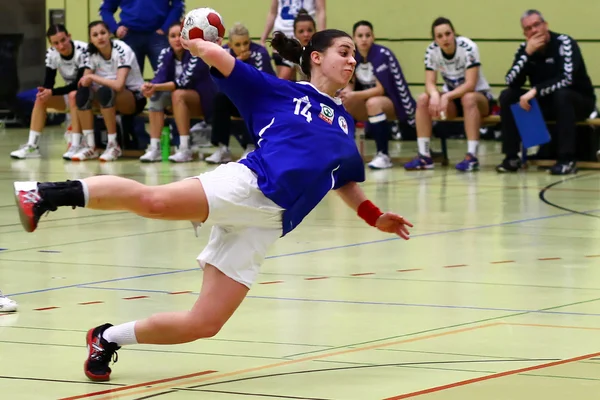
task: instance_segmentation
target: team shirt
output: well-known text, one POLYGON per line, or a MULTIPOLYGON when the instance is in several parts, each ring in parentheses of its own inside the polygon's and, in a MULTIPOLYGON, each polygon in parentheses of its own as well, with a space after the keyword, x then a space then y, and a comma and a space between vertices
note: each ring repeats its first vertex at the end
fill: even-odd
POLYGON ((139 91, 144 82, 135 54, 131 48, 125 42, 118 40, 112 40, 112 47, 111 58, 107 60, 99 53, 91 54, 86 57, 85 67, 90 69, 98 76, 108 79, 116 80, 118 68, 129 68, 130 70, 127 76, 125 84, 126 88, 135 92, 139 91))
POLYGON ((265 196, 284 209, 282 225, 283 235, 293 230, 330 190, 339 188, 350 182, 362 182, 365 178, 364 165, 354 140, 355 129, 353 119, 343 106, 341 100, 321 92, 308 82, 291 82, 260 72, 256 68, 237 59, 230 77, 224 78, 214 67, 211 71, 219 87, 233 102, 248 126, 257 147, 246 159, 238 161, 256 173, 259 188, 265 196))
POLYGON ((315 0, 279 0, 277 14, 274 25, 274 31, 282 31, 287 37, 294 37, 294 31, 293 27, 294 21, 300 9, 306 10, 311 17, 316 18, 316 7, 315 0))
MULTIPOLYGON (((451 91, 465 82, 466 70, 475 67, 481 66, 480 58, 477 45, 469 39, 459 35, 456 39, 456 49, 454 54, 449 59, 442 51, 438 44, 434 42, 429 45, 425 54, 425 66, 427 70, 439 71, 445 83, 443 90, 445 92, 451 91)), ((481 67, 478 73, 478 77, 475 89, 478 92, 486 92, 490 90, 490 86, 484 76, 481 67)))

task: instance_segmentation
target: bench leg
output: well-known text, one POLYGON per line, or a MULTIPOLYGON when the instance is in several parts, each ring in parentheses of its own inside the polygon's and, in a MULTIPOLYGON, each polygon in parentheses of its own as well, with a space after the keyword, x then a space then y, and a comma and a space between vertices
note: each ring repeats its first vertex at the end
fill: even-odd
POLYGON ((447 146, 447 139, 444 137, 441 138, 442 158, 442 165, 445 166, 449 165, 448 151, 447 146))

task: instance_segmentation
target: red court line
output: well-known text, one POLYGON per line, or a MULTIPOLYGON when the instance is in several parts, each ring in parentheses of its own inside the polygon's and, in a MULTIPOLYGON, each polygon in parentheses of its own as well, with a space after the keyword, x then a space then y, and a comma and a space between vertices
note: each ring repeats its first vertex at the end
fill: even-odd
POLYGON ((575 362, 600 356, 600 352, 597 352, 576 357, 537 365, 513 370, 506 371, 489 375, 457 382, 430 388, 384 399, 385 400, 397 400, 409 398, 441 391, 493 379, 513 375, 531 371, 565 364, 575 362))
POLYGON ((168 293, 172 295, 187 294, 192 293, 192 291, 188 291, 190 290, 186 291, 183 291, 173 292, 168 293))
POLYGON ((516 261, 512 260, 506 260, 504 261, 494 261, 490 263, 493 264, 500 264, 509 263, 513 263, 516 261))
POLYGON ((77 303, 80 305, 87 305, 100 304, 105 302, 102 301, 88 301, 90 302, 85 302, 77 303))
POLYGON ((401 269, 396 271, 399 272, 407 272, 416 271, 423 270, 419 268, 415 268, 413 269, 401 269))
POLYGON ((456 264, 458 265, 453 265, 445 266, 442 268, 452 268, 465 267, 468 265, 464 264, 456 264))
POLYGON ((328 279, 329 277, 324 276, 322 277, 315 277, 305 278, 305 280, 317 280, 328 279))
POLYGON ((352 276, 360 276, 373 275, 376 273, 372 272, 368 272, 364 273, 356 273, 350 275, 352 276))
POLYGON ((559 257, 552 257, 548 258, 540 258, 537 260, 544 261, 557 260, 561 260, 561 258, 559 257))
POLYGON ((165 383, 183 379, 190 378, 198 376, 205 375, 217 372, 213 370, 209 370, 171 378, 163 379, 147 382, 116 388, 95 392, 88 393, 71 397, 62 398, 58 400, 73 400, 86 398, 93 397, 101 395, 114 393, 122 391, 145 386, 148 387, 153 385, 165 383))
POLYGON ((584 257, 589 258, 593 258, 600 257, 600 255, 587 255, 584 257))
POLYGON ((283 283, 284 281, 279 280, 277 281, 270 281, 258 283, 262 285, 273 284, 283 283))
POLYGON ((133 300, 147 298, 150 296, 141 295, 143 296, 135 296, 122 298, 125 300, 133 300))
POLYGON ((61 307, 54 306, 50 306, 52 307, 46 307, 33 309, 36 311, 42 311, 56 309, 61 307))

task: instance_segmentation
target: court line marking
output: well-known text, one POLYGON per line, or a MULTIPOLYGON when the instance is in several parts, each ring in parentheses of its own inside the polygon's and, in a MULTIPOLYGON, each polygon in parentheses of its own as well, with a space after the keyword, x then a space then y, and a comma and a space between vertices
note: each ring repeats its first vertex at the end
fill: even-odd
POLYGON ((593 357, 600 356, 600 352, 596 352, 575 357, 547 363, 502 372, 452 383, 421 390, 400 395, 386 398, 383 400, 399 400, 437 392, 454 388, 493 379, 513 375, 531 371, 565 364, 588 359, 593 357))
MULTIPOLYGON (((518 313, 571 315, 600 317, 600 313, 588 313, 561 311, 548 311, 544 309, 516 309, 454 305, 432 304, 408 303, 381 302, 325 299, 295 298, 247 295, 247 299, 286 301, 311 302, 316 302, 338 304, 369 305, 395 306, 400 307, 414 307, 431 308, 456 309, 482 311, 496 311, 518 313)), ((148 293, 168 294, 171 292, 164 290, 127 288, 105 287, 99 287, 83 285, 78 287, 84 289, 133 292, 148 293)), ((598 301, 600 298, 583 301, 586 302, 598 301)), ((199 292, 188 292, 192 295, 198 296, 199 292)))
MULTIPOLYGON (((347 354, 407 343, 436 338, 461 333, 492 327, 502 325, 499 321, 486 324, 463 328, 432 334, 384 343, 379 343, 366 346, 335 351, 322 354, 309 356, 292 360, 287 360, 270 364, 247 368, 235 371, 213 374, 203 377, 191 377, 184 385, 190 385, 212 380, 254 372, 311 361, 347 354)), ((126 390, 137 389, 148 384, 140 384, 119 388, 118 393, 112 394, 117 391, 109 391, 112 395, 108 397, 100 397, 101 400, 105 400, 121 397, 121 394, 130 396, 170 389, 170 386, 162 384, 153 387, 126 393, 120 393, 126 390)), ((108 391, 101 391, 73 397, 63 398, 59 400, 76 400, 85 397, 93 397, 105 394, 108 391)), ((182 380, 188 378, 175 377, 170 379, 169 383, 174 380, 182 380)))
POLYGON ((65 398, 59 400, 67 400, 65 399, 74 400, 80 399, 106 394, 110 394, 144 386, 148 386, 158 384, 162 384, 170 382, 177 380, 195 377, 210 374, 216 373, 218 371, 208 370, 190 374, 184 375, 176 377, 168 378, 124 386, 117 388, 108 389, 96 392, 79 395, 65 398))
MULTIPOLYGON (((597 352, 584 355, 523 368, 505 371, 484 376, 461 381, 408 393, 401 395, 386 398, 383 400, 400 400, 450 389, 501 377, 513 375, 531 371, 565 364, 584 360, 600 356, 600 352, 597 352)), ((524 323, 500 322, 497 324, 501 325, 530 327, 568 329, 593 330, 600 330, 600 328, 591 327, 560 325, 524 323)))
MULTIPOLYGON (((411 238, 434 236, 443 234, 469 231, 522 223, 577 215, 572 213, 564 213, 558 214, 531 218, 486 225, 425 233, 411 236, 411 238)), ((101 281, 87 282, 63 286, 16 293, 6 293, 7 296, 17 296, 59 290, 71 288, 84 285, 92 285, 96 284, 141 278, 145 277, 194 271, 198 271, 200 268, 193 268, 150 274, 138 275, 101 281)), ((389 238, 376 240, 322 248, 282 254, 279 255, 267 256, 266 259, 277 259, 292 256, 322 252, 359 246, 401 240, 400 238, 389 238)), ((171 230, 156 232, 147 232, 139 234, 116 237, 93 239, 96 241, 115 239, 140 235, 146 235, 158 233, 165 233, 181 229, 173 229, 171 230)), ((64 246, 72 244, 90 242, 91 240, 86 241, 53 245, 55 247, 64 246)), ((32 248, 10 251, 11 252, 30 250, 47 247, 46 245, 32 248)), ((595 210, 583 211, 583 213, 588 213, 599 212, 600 209, 595 210)))

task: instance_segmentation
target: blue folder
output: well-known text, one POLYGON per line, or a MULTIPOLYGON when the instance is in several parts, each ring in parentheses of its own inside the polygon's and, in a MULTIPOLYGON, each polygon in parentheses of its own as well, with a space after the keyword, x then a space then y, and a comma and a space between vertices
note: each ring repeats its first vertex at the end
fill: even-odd
POLYGON ((541 145, 550 142, 551 138, 538 103, 536 99, 530 100, 531 108, 528 112, 521 108, 519 103, 512 104, 511 109, 518 129, 521 137, 524 148, 528 148, 541 145))

